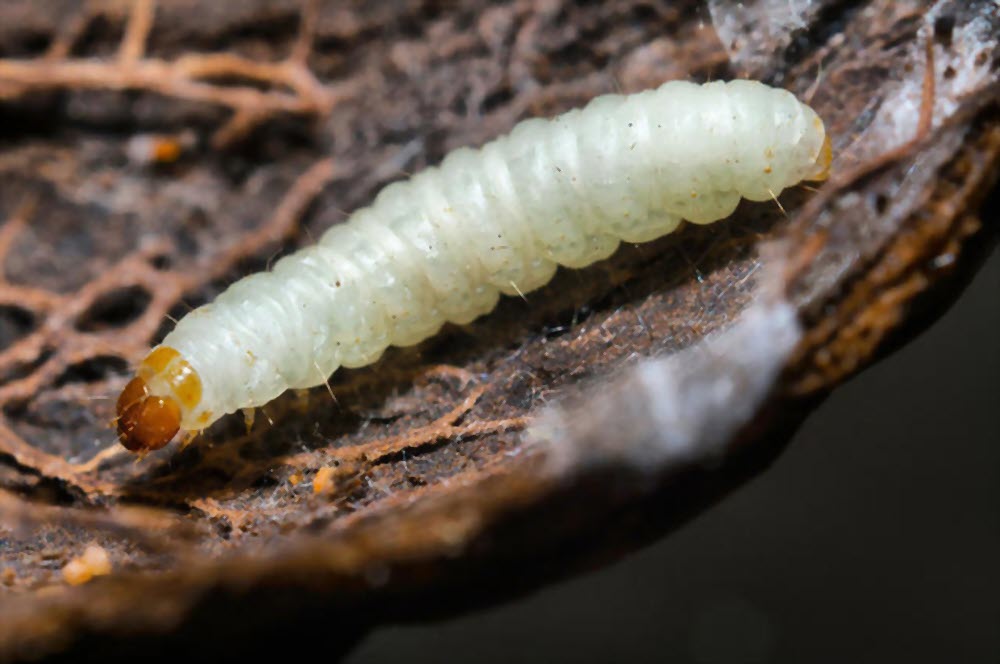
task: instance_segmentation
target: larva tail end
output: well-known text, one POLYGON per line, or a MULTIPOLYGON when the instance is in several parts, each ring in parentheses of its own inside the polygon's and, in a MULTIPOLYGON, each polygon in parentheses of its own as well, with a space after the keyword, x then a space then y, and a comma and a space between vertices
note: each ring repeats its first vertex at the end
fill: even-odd
POLYGON ((139 377, 135 377, 124 388, 117 402, 117 428, 119 439, 123 446, 130 451, 143 453, 160 449, 169 443, 179 430, 181 417, 180 407, 173 398, 150 395, 145 381, 139 377))
POLYGON ((804 179, 811 181, 824 181, 829 178, 833 154, 832 153, 832 146, 829 135, 826 134, 822 145, 814 165, 816 170, 804 179))

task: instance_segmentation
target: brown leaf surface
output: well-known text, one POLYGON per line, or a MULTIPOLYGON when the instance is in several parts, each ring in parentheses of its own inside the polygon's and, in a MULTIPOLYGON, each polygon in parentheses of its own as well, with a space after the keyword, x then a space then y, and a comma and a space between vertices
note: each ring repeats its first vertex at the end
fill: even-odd
POLYGON ((949 301, 997 233, 979 219, 1000 163, 997 85, 999 19, 992 1, 673 3, 465 2, 453 9, 421 2, 96 2, 15 0, 0 9, 0 458, 0 659, 49 654, 239 654, 280 633, 291 642, 321 625, 333 656, 382 620, 423 618, 515 593, 625 552, 677 525, 765 466, 810 406, 949 301), (706 79, 750 74, 811 99, 835 141, 834 177, 819 191, 789 190, 778 205, 742 205, 733 219, 632 248, 584 271, 563 270, 544 290, 503 302, 493 314, 412 349, 394 349, 370 369, 337 372, 329 386, 269 404, 248 433, 241 418, 227 418, 182 452, 174 445, 137 463, 118 448, 108 422, 129 368, 190 307, 340 221, 386 183, 438 161, 450 148, 487 141, 527 116, 559 113, 603 92, 638 90, 672 78, 706 79), (110 556, 111 572, 72 587, 62 569, 96 543, 110 556), (797 342, 794 351, 732 343, 753 319, 797 342), (739 388, 709 402, 689 396, 734 375, 739 388), (803 329, 776 318, 767 304, 777 298, 794 306, 803 329), (670 456, 680 427, 700 457, 670 456), (666 404, 651 384, 678 386, 678 399, 666 404), (665 432, 663 413, 684 402, 665 432), (691 463, 725 450, 725 462, 691 463))

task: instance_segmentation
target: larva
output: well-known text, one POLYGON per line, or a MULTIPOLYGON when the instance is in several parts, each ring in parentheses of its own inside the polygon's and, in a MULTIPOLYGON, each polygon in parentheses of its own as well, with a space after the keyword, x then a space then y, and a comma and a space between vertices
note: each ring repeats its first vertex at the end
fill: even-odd
POLYGON ((134 451, 159 450, 180 430, 201 431, 224 414, 264 404, 287 389, 318 386, 339 367, 358 367, 374 362, 389 345, 412 345, 434 334, 447 321, 463 325, 492 310, 501 294, 525 293, 546 284, 560 265, 578 269, 610 255, 621 242, 645 242, 672 232, 683 219, 704 225, 732 214, 741 197, 763 202, 800 181, 825 179, 831 160, 830 144, 819 116, 790 93, 754 81, 704 83, 673 82, 634 95, 607 95, 550 120, 532 119, 519 123, 512 132, 477 149, 456 149, 438 166, 382 189, 373 203, 325 233, 318 243, 281 259, 272 270, 242 278, 211 303, 190 312, 142 362, 117 401, 118 431, 123 446, 134 451))

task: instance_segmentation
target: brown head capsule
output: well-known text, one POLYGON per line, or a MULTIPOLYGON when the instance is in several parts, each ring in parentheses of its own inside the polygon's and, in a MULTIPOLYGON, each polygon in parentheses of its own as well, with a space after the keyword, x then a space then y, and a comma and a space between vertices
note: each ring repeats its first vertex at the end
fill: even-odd
POLYGON ((153 396, 149 394, 145 381, 139 377, 135 377, 126 385, 117 402, 117 427, 119 438, 124 447, 133 452, 145 452, 157 450, 165 446, 179 430, 181 415, 180 408, 174 399, 169 397, 153 396))
POLYGON ((173 347, 161 346, 151 351, 138 367, 137 374, 125 387, 117 401, 118 429, 119 438, 124 447, 135 452, 145 452, 157 450, 167 445, 178 431, 185 413, 189 414, 200 404, 202 393, 201 380, 191 365, 173 347), (156 385, 158 394, 153 394, 150 385, 156 385))

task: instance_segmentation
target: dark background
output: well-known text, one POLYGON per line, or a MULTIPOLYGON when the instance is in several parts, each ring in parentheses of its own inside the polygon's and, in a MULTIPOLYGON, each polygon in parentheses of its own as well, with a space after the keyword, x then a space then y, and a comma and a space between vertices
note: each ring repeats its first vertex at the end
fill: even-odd
POLYGON ((388 661, 434 662, 445 652, 465 662, 576 661, 649 661, 730 664, 753 662, 1000 662, 1000 344, 1000 251, 994 253, 952 309, 913 342, 837 390, 809 419, 771 469, 679 531, 615 565, 501 607, 442 623, 385 628, 372 634, 347 660, 353 664, 388 661))

